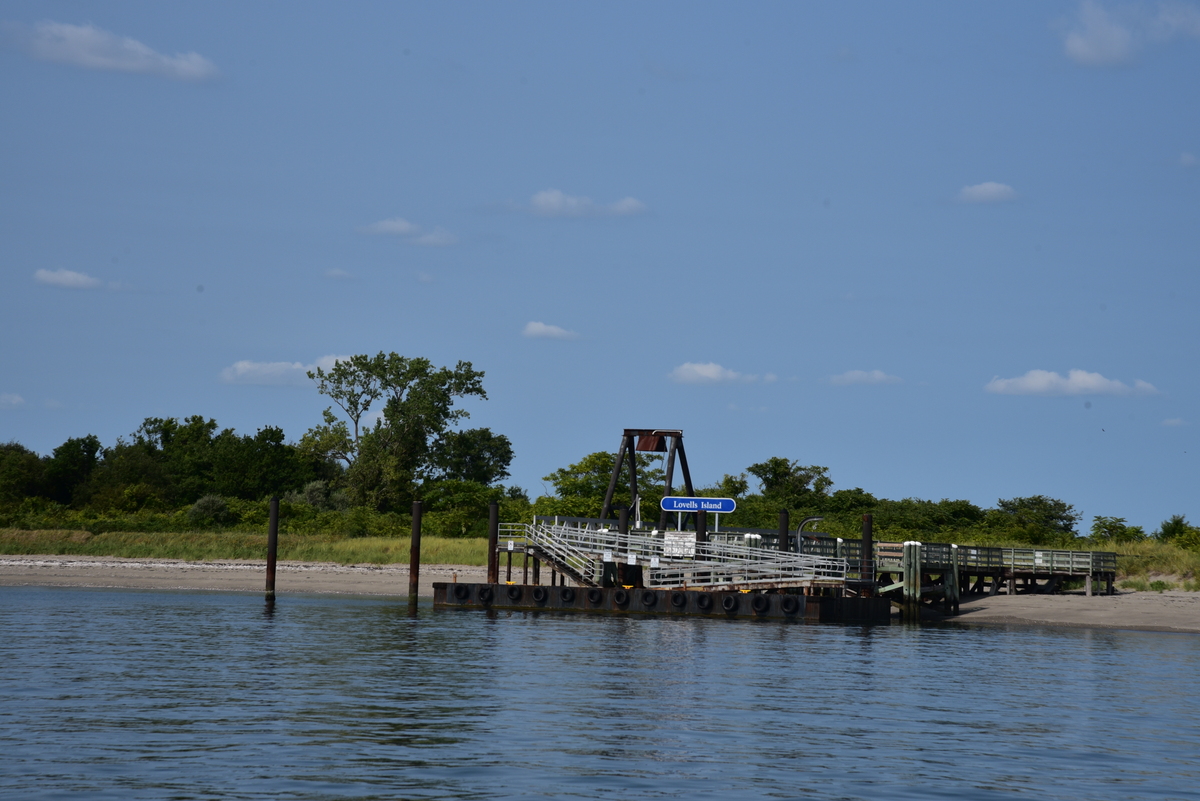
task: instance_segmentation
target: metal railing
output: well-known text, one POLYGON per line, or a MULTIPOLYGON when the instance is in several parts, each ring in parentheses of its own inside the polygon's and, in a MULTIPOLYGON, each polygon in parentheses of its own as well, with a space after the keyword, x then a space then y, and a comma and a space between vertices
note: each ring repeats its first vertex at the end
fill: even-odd
POLYGON ((507 540, 524 550, 556 563, 583 583, 595 585, 601 582, 605 562, 641 566, 644 585, 655 588, 751 589, 809 586, 819 583, 841 584, 845 581, 847 569, 846 560, 719 542, 694 542, 680 550, 680 541, 671 542, 660 532, 632 532, 626 534, 585 519, 560 520, 556 523, 506 524, 501 529, 501 550, 505 549, 507 540))

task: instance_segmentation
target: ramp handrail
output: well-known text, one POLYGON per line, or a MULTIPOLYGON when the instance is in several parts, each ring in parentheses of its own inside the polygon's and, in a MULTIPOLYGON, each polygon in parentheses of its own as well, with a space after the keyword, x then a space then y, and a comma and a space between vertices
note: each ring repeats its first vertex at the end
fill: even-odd
POLYGON ((669 588, 686 586, 711 588, 734 587, 738 588, 800 586, 819 582, 840 583, 845 581, 847 566, 845 560, 720 542, 703 542, 692 545, 690 555, 667 554, 666 538, 654 534, 626 533, 580 520, 559 524, 506 524, 502 529, 507 539, 521 541, 523 550, 537 551, 565 568, 584 584, 599 584, 605 561, 638 564, 643 570, 643 581, 648 587, 669 588))

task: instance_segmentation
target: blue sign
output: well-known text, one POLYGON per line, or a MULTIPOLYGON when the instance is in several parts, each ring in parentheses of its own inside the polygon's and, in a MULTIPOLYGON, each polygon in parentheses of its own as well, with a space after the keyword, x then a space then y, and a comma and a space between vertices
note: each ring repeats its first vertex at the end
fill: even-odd
POLYGON ((736 510, 736 500, 727 498, 677 497, 664 497, 660 504, 662 510, 670 512, 695 512, 702 511, 718 513, 729 513, 736 510))

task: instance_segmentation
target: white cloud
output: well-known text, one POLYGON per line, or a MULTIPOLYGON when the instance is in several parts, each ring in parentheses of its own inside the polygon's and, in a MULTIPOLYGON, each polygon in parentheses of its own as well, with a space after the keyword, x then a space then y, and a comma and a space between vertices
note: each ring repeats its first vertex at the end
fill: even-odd
POLYGON ((1197 163, 1197 157, 1193 154, 1188 152, 1184 152, 1180 154, 1179 162, 1182 167, 1194 167, 1197 163))
POLYGON ((378 221, 358 229, 365 233, 411 236, 421 233, 421 227, 403 218, 397 217, 378 221))
POLYGON ((325 275, 328 278, 339 280, 344 280, 352 278, 351 274, 348 271, 338 268, 326 270, 325 275))
POLYGON ((716 363, 692 363, 688 362, 677 367, 667 376, 676 383, 697 384, 708 384, 738 382, 746 382, 755 380, 756 376, 743 374, 727 369, 716 363))
POLYGON ((1005 379, 996 377, 985 386, 986 391, 997 394, 1054 396, 1059 395, 1146 395, 1157 394, 1158 390, 1146 381, 1138 380, 1131 386, 1117 380, 1106 378, 1100 374, 1077 369, 1069 371, 1065 377, 1055 372, 1042 370, 1031 370, 1021 377, 1005 379))
POLYGON ((1131 30, 1117 21, 1104 9, 1095 3, 1087 1, 1081 4, 1078 18, 1073 26, 1067 33, 1064 43, 1064 49, 1067 56, 1078 63, 1088 66, 1105 66, 1126 63, 1131 59, 1134 48, 1134 36, 1131 30))
POLYGON ((1185 421, 1180 418, 1172 418, 1163 420, 1162 425, 1170 427, 1177 427, 1186 425, 1185 421))
POLYGON ((78 289, 90 289, 99 287, 102 283, 100 280, 86 274, 64 269, 52 270, 38 269, 34 274, 35 280, 41 283, 65 288, 78 289))
POLYGON ((763 378, 764 383, 773 383, 777 381, 778 377, 776 374, 767 372, 763 378))
POLYGON ((436 228, 434 230, 410 240, 414 244, 423 246, 440 247, 449 246, 457 243, 457 239, 454 235, 442 228, 436 228))
POLYGON ((533 338, 539 338, 560 339, 564 340, 578 338, 578 333, 553 325, 545 324, 541 322, 530 321, 523 329, 523 336, 533 338))
POLYGON ((246 360, 239 361, 221 371, 221 379, 226 383, 256 385, 303 385, 309 382, 306 373, 320 367, 325 370, 331 369, 338 360, 348 360, 350 356, 338 356, 330 355, 319 358, 312 364, 304 364, 297 362, 257 362, 246 360))
POLYGON ((1117 14, 1090 0, 1085 0, 1080 6, 1078 17, 1072 23, 1064 38, 1064 50, 1067 56, 1081 65, 1102 67, 1126 64, 1132 61, 1139 51, 1148 44, 1164 43, 1179 37, 1200 39, 1200 9, 1193 5, 1181 2, 1162 2, 1158 4, 1157 13, 1149 16, 1144 9, 1134 6, 1122 6, 1117 14))
POLYGON ((646 209, 645 204, 632 197, 627 197, 608 205, 594 203, 589 197, 568 195, 557 189, 547 189, 533 195, 530 202, 530 209, 535 215, 551 217, 589 217, 628 216, 643 213, 646 209))
POLYGON ((27 44, 30 54, 41 60, 73 65, 89 69, 160 75, 171 79, 197 81, 215 77, 218 73, 214 64, 195 52, 183 53, 167 56, 132 38, 122 37, 91 25, 77 25, 47 21, 36 24, 27 37, 27 44))
POLYGON ((1158 15, 1150 22, 1148 29, 1149 36, 1160 41, 1168 40, 1177 36, 1183 36, 1200 40, 1200 9, 1195 6, 1180 2, 1164 2, 1159 5, 1158 15))
POLYGON ((439 227, 427 232, 420 226, 400 217, 380 221, 358 228, 363 233, 401 236, 406 238, 411 244, 438 247, 456 244, 457 239, 451 232, 439 227))
POLYGON ((851 370, 844 373, 830 377, 830 383, 841 386, 860 384, 882 384, 899 383, 903 380, 896 376, 887 374, 880 370, 865 371, 859 370, 851 370))
POLYGON ((20 395, 12 393, 0 393, 0 408, 11 409, 22 405, 26 402, 20 395))
POLYGON ((1014 190, 1010 185, 994 182, 986 182, 975 185, 965 186, 961 189, 958 197, 960 201, 971 203, 989 203, 1013 200, 1017 196, 1014 190))

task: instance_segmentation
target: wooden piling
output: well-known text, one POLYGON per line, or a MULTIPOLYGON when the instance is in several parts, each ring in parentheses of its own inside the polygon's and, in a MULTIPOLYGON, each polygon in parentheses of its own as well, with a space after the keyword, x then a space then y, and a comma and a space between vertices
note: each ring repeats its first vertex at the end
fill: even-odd
POLYGON ((873 542, 873 514, 862 514, 862 531, 860 565, 860 594, 873 597, 875 588, 874 551, 873 542))
POLYGON ((269 518, 267 552, 266 583, 265 588, 266 598, 273 601, 275 597, 276 566, 277 558, 279 497, 271 497, 269 507, 269 518))
POLYGON ((499 528, 499 503, 494 501, 489 504, 488 535, 488 566, 487 579, 489 584, 495 584, 499 582, 498 576, 499 570, 498 538, 499 528))
POLYGON ((782 552, 787 552, 791 551, 790 542, 790 512, 786 509, 781 509, 778 518, 778 549, 782 552))
POLYGON ((422 501, 414 501, 412 507, 411 539, 410 550, 409 581, 409 606, 414 609, 418 603, 420 562, 422 501))

